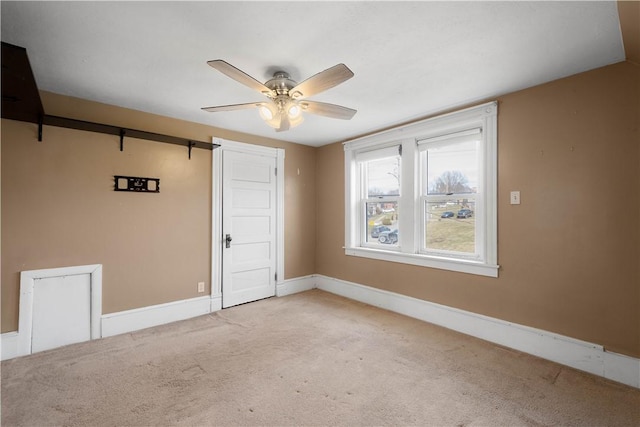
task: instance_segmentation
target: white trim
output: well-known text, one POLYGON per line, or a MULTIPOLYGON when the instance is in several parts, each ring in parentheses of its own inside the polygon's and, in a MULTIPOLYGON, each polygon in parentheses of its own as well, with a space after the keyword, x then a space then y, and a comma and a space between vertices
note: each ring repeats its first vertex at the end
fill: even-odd
POLYGON ((345 248, 345 254, 348 255, 401 263, 447 270, 491 277, 498 277, 499 266, 477 262, 458 259, 439 257, 432 255, 415 254, 396 252, 389 250, 382 250, 366 247, 354 247, 350 248, 345 248))
POLYGON ((276 286, 283 281, 285 277, 284 247, 285 237, 284 239, 285 221, 285 207, 284 203, 285 185, 284 181, 285 171, 284 163, 285 155, 285 150, 281 148, 276 149, 277 160, 277 168, 276 189, 277 193, 276 197, 277 209, 276 215, 277 239, 276 247, 277 255, 277 275, 276 286))
POLYGON ((222 309, 222 297, 220 296, 212 296, 210 300, 210 312, 213 312, 218 311, 222 309))
POLYGON ((279 297, 285 296, 314 289, 316 287, 315 282, 315 276, 311 275, 296 278, 279 281, 277 287, 276 291, 276 295, 279 297))
POLYGON ((145 307, 102 315, 102 329, 103 337, 107 337, 135 331, 151 327, 191 318, 210 313, 212 306, 211 297, 204 296, 145 307))
POLYGON ((315 275, 316 288, 434 324, 552 361, 634 387, 640 388, 640 359, 605 351, 602 346, 534 328, 454 308, 358 284, 320 275, 315 275))
POLYGON ((5 360, 13 358, 20 356, 18 353, 18 347, 19 335, 17 331, 13 332, 4 333, 0 335, 0 354, 1 352, 0 360, 5 360))
POLYGON ((348 141, 344 143, 345 161, 345 255, 356 256, 493 277, 499 277, 499 268, 497 261, 497 115, 498 103, 494 101, 469 108, 424 120, 348 141), (482 146, 478 187, 480 191, 475 195, 477 205, 476 254, 477 259, 469 260, 465 255, 436 253, 419 246, 424 234, 423 222, 418 187, 419 151, 425 148, 418 146, 446 136, 467 138, 468 134, 480 131, 482 146), (398 203, 401 214, 398 225, 400 239, 399 246, 369 248, 361 234, 365 232, 364 217, 360 203, 363 199, 358 165, 361 159, 369 159, 378 150, 385 150, 398 144, 402 145, 402 186, 398 203))
POLYGON ((498 104, 495 100, 487 103, 452 112, 442 115, 429 118, 406 125, 395 127, 381 132, 350 140, 343 143, 345 151, 350 150, 357 151, 377 143, 384 143, 388 141, 399 141, 411 137, 429 138, 445 134, 468 130, 476 124, 483 125, 483 118, 487 116, 492 116, 497 115, 497 110, 498 104))
POLYGON ((603 376, 608 379, 635 387, 640 389, 640 359, 635 358, 617 353, 609 352, 605 350, 603 356, 604 372, 603 376), (635 376, 635 383, 634 380, 634 374, 635 376))
POLYGON ((361 162, 376 160, 382 159, 390 157, 400 157, 400 151, 401 143, 396 142, 388 146, 377 146, 371 150, 363 151, 359 151, 355 153, 356 161, 361 162))
MULTIPOLYGON (((223 183, 222 168, 222 150, 219 148, 213 150, 212 159, 212 233, 211 241, 212 243, 211 274, 211 292, 212 306, 214 297, 221 300, 222 292, 222 196, 222 187, 223 183)), ((212 143, 218 143, 218 139, 214 138, 212 143)))
MULTIPOLYGON (((321 275, 310 275, 281 281, 277 287, 277 296, 280 297, 316 288, 348 298, 434 324, 552 361, 640 389, 640 359, 607 351, 602 346, 534 328, 378 289, 321 275)), ((125 333, 199 316, 221 309, 221 299, 206 296, 102 315, 102 333, 104 337, 125 333)), ((18 352, 19 332, 2 333, 0 342, 2 361, 23 355, 18 352)))
MULTIPOLYGON (((107 337, 135 331, 195 317, 221 310, 222 306, 221 296, 204 296, 123 311, 106 314, 101 316, 102 330, 102 337, 107 337)), ((277 288, 277 296, 283 296, 305 291, 315 288, 315 276, 306 276, 298 278, 279 281, 277 288)), ((0 342, 2 361, 23 355, 18 353, 19 332, 9 332, 0 335, 0 342)))
MULTIPOLYGON (((102 325, 102 337, 107 337, 135 331, 191 318, 221 310, 221 297, 214 297, 205 296, 177 301, 102 315, 100 321, 102 325)), ((2 361, 27 354, 20 354, 18 344, 20 335, 17 331, 1 334, 1 344, 2 361)))
POLYGON ((428 149, 431 147, 441 147, 443 142, 447 145, 450 143, 473 142, 481 139, 482 128, 477 127, 462 131, 446 134, 424 139, 417 139, 416 143, 417 143, 420 152, 428 149))
POLYGON ((276 181, 276 267, 277 274, 276 287, 284 280, 285 274, 284 251, 284 168, 285 150, 281 148, 275 148, 244 143, 213 137, 212 142, 220 146, 213 150, 212 161, 212 238, 211 281, 212 285, 211 300, 212 307, 219 302, 213 301, 219 299, 221 309, 222 287, 222 188, 223 182, 222 171, 223 151, 228 150, 276 158, 276 166, 277 170, 276 181))
POLYGON ((22 271, 20 277, 20 291, 19 314, 16 356, 20 356, 27 355, 32 353, 33 303, 35 280, 54 277, 88 274, 90 275, 91 309, 91 339, 96 339, 101 337, 102 291, 102 264, 95 264, 93 265, 75 266, 58 268, 22 271))

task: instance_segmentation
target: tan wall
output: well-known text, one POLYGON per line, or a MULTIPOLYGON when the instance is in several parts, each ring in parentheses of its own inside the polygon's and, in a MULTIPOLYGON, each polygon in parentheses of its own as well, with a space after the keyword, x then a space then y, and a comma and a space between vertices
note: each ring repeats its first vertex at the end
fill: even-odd
POLYGON ((640 357, 640 135, 640 67, 625 62, 500 97, 498 123, 498 255, 501 268, 497 279, 348 256, 344 255, 344 220, 340 214, 344 209, 344 155, 341 143, 324 146, 318 152, 317 273, 371 286, 601 344, 609 350, 640 357), (521 190, 522 205, 509 205, 510 190, 521 190))
MULTIPOLYGON (((42 92, 47 113, 207 141, 213 136, 285 149, 285 278, 320 273, 602 344, 609 350, 640 357, 640 138, 638 134, 640 87, 639 67, 624 62, 505 96, 499 97, 499 187, 498 218, 500 278, 496 279, 344 256, 344 169, 342 144, 333 144, 319 149, 240 134, 201 125, 42 92), (510 190, 522 191, 522 206, 508 205, 510 190)), ((17 329, 19 271, 92 263, 104 264, 104 314, 197 296, 196 282, 210 283, 211 152, 195 149, 189 162, 185 147, 126 139, 124 153, 118 151, 118 137, 45 126, 44 143, 36 142, 36 125, 2 120, 2 333, 17 329), (161 178, 161 194, 120 194, 112 191, 111 176, 118 173, 161 178)))
POLYGON ((620 0, 617 3, 618 11, 626 58, 627 60, 636 64, 640 64, 640 1, 620 0))
MULTIPOLYGON (((98 263, 103 264, 103 314, 199 296, 196 282, 205 281, 208 294, 210 287, 211 247, 211 150, 194 149, 189 161, 186 147, 126 138, 124 152, 119 152, 119 138, 109 135, 45 126, 43 143, 37 142, 37 125, 2 119, 2 333, 18 329, 19 271, 98 263), (114 174, 161 178, 160 194, 134 194, 113 192, 114 174)), ((46 113, 211 142, 212 135, 233 140, 285 149, 285 279, 315 273, 315 148, 230 132, 206 126, 43 92, 42 97, 46 113)))

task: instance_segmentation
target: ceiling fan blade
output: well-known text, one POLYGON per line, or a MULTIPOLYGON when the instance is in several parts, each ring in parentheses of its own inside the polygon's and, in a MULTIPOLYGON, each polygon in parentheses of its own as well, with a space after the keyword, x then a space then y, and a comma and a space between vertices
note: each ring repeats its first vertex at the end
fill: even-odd
POLYGON ((253 103, 235 104, 229 105, 217 106, 207 107, 203 107, 202 110, 209 112, 232 111, 259 107, 265 104, 264 102, 257 102, 253 103))
POLYGON ((325 91, 349 79, 355 75, 345 64, 338 64, 315 75, 300 83, 289 91, 290 96, 295 99, 303 99, 325 91))
POLYGON ((269 97, 274 97, 276 96, 275 92, 270 89, 263 84, 247 74, 223 60, 211 60, 207 62, 208 65, 240 83, 269 97))
POLYGON ((287 114, 280 114, 281 121, 279 126, 276 130, 276 132, 278 132, 285 131, 290 129, 290 122, 289 118, 287 114))
POLYGON ((357 110, 333 104, 311 101, 303 101, 299 103, 305 113, 306 112, 338 119, 349 120, 356 114, 357 110))

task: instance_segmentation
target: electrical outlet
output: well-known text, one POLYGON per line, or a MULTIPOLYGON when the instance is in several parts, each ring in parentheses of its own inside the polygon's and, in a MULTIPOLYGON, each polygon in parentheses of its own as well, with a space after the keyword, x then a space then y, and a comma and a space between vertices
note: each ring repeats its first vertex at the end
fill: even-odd
POLYGON ((520 191, 511 191, 510 196, 510 204, 515 205, 519 205, 520 203, 520 191))
POLYGON ((205 282, 198 282, 198 292, 200 293, 205 292, 205 282))

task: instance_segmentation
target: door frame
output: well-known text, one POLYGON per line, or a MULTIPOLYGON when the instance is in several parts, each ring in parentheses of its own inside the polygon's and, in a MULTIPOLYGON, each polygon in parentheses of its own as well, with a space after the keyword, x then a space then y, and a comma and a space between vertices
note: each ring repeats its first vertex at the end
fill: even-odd
POLYGON ((276 176, 276 271, 277 275, 276 284, 276 296, 278 291, 278 286, 284 279, 284 166, 285 150, 281 148, 275 148, 256 145, 213 137, 212 142, 220 146, 212 151, 212 222, 211 251, 212 255, 211 264, 211 311, 222 310, 222 259, 223 253, 222 246, 224 242, 222 226, 222 211, 223 205, 222 200, 223 178, 223 152, 232 151, 248 154, 260 155, 275 158, 277 171, 276 176))

